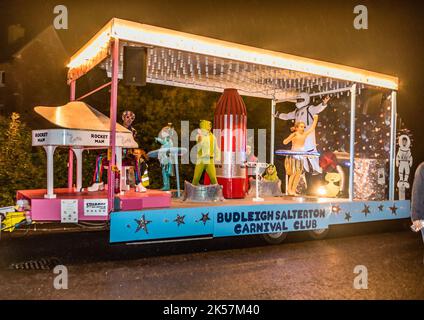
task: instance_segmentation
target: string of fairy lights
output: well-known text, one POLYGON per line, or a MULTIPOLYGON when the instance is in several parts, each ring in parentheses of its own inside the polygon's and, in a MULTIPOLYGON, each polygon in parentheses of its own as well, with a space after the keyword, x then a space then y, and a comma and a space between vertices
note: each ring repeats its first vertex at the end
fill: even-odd
MULTIPOLYGON (((270 67, 262 65, 243 62, 160 47, 149 47, 147 57, 147 82, 159 83, 217 91, 230 87, 255 96, 273 99, 283 99, 294 95, 301 91, 310 93, 327 91, 347 87, 352 83, 331 78, 323 77, 296 71, 270 67)), ((111 64, 111 59, 109 58, 102 64, 110 76, 111 64)), ((121 50, 120 60, 119 77, 122 78, 123 55, 121 50)), ((339 92, 334 95, 338 97, 345 94, 349 95, 349 92, 339 92)), ((123 42, 122 46, 135 44, 123 42)), ((358 85, 359 91, 364 86, 358 85)))

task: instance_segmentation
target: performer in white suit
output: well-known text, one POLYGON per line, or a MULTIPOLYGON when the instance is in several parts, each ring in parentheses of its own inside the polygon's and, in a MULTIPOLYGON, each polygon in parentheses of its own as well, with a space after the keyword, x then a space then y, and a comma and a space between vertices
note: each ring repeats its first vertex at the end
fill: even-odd
MULTIPOLYGON (((295 122, 302 122, 306 124, 305 131, 306 131, 312 126, 314 118, 313 117, 323 111, 327 106, 327 102, 331 99, 327 95, 320 104, 315 106, 310 104, 310 98, 309 94, 305 93, 300 93, 296 98, 296 110, 286 114, 277 112, 274 116, 282 120, 295 120, 295 122)), ((304 167, 306 172, 310 172, 309 163, 312 168, 312 173, 322 173, 322 170, 319 165, 319 160, 318 156, 313 158, 308 158, 308 161, 304 162, 304 167)), ((316 151, 316 144, 315 129, 306 139, 304 146, 305 151, 316 151)))

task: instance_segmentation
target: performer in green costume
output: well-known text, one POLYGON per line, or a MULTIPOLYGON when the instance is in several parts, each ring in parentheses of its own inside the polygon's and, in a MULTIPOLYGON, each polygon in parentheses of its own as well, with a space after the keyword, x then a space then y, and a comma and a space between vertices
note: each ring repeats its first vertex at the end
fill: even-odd
POLYGON ((212 122, 205 120, 201 120, 200 123, 198 133, 196 140, 198 143, 197 161, 196 164, 192 184, 197 186, 204 171, 206 170, 212 184, 217 184, 216 172, 215 165, 215 161, 220 162, 220 151, 215 137, 211 131, 212 127, 212 122))

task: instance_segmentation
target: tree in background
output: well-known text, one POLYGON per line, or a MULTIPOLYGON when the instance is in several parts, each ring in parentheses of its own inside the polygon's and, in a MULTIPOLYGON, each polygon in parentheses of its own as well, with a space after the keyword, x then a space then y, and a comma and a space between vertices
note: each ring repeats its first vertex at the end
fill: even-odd
POLYGON ((20 115, 17 113, 13 113, 9 119, 0 116, 0 163, 2 164, 0 167, 0 205, 3 206, 13 205, 15 196, 16 190, 45 186, 45 170, 40 169, 45 167, 45 156, 40 148, 33 149, 31 145, 31 132, 24 123, 20 122, 20 115))
MULTIPOLYGON (((34 189, 46 189, 46 156, 42 147, 32 147, 32 139, 31 130, 20 118, 20 114, 13 112, 9 118, 0 116, 0 162, 2 165, 0 167, 0 206, 7 206, 14 205, 17 190, 34 189)), ((67 187, 67 169, 68 149, 64 148, 57 148, 54 155, 54 175, 55 179, 54 183, 55 187, 67 187)), ((84 157, 84 167, 87 172, 92 172, 94 165, 96 155, 93 153, 87 155, 87 151, 84 157)), ((86 186, 91 183, 91 173, 84 175, 84 182, 86 186)))

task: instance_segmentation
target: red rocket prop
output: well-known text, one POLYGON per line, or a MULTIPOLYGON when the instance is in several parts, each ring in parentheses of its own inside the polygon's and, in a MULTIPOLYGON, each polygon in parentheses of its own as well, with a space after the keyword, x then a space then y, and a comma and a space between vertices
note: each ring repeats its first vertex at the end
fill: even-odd
POLYGON ((246 194, 246 168, 244 164, 246 157, 247 116, 246 107, 241 97, 238 93, 236 89, 225 89, 216 106, 214 118, 214 130, 217 135, 221 151, 221 163, 216 165, 216 170, 218 183, 223 186, 223 194, 225 198, 244 198, 246 194))

